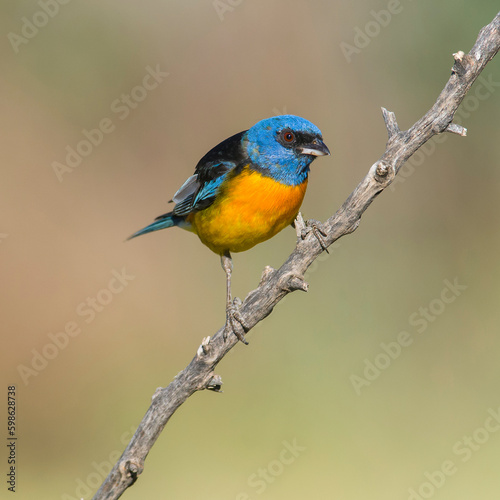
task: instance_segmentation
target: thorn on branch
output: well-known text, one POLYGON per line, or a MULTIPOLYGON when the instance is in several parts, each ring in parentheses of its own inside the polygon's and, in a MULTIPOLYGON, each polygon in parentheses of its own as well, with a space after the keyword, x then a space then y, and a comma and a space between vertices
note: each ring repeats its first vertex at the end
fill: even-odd
POLYGON ((453 133, 459 135, 463 137, 467 136, 467 129, 464 127, 460 125, 452 123, 450 123, 445 130, 445 132, 448 132, 453 133))
POLYGON ((153 395, 152 396, 152 401, 154 401, 160 394, 163 389, 162 387, 158 387, 155 391, 153 395))
POLYGON ((275 273, 275 269, 270 266, 266 266, 263 271, 261 277, 259 284, 259 286, 261 286, 266 282, 270 280, 272 275, 275 273))
POLYGON ((382 107, 382 111, 384 120, 388 134, 389 141, 394 135, 397 135, 400 131, 394 112, 389 112, 386 108, 382 107))
POLYGON ((302 235, 306 228, 306 225, 302 215, 301 212, 299 212, 294 222, 293 223, 293 227, 294 227, 296 231, 296 235, 298 240, 303 239, 302 235))
POLYGON ((302 291, 307 292, 309 287, 308 283, 302 278, 296 275, 291 274, 288 278, 284 287, 282 288, 284 289, 291 292, 298 290, 302 291))
POLYGON ((197 355, 200 359, 203 355, 207 355, 210 351, 210 340, 211 338, 212 337, 208 336, 203 338, 202 342, 197 351, 197 355))

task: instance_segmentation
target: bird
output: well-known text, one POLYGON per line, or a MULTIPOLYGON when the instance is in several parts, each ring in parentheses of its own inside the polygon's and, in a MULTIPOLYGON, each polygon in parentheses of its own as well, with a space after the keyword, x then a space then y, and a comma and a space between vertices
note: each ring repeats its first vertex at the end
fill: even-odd
POLYGON ((244 334, 248 328, 231 296, 231 280, 233 268, 231 253, 245 251, 272 237, 289 225, 293 225, 305 195, 311 163, 316 157, 330 155, 319 128, 306 119, 293 115, 278 115, 260 121, 247 130, 238 133, 221 142, 202 157, 196 166, 194 174, 185 181, 170 201, 174 203, 173 210, 158 217, 152 223, 131 235, 128 239, 170 227, 178 227, 195 233, 204 245, 220 256, 221 264, 226 276, 226 321, 224 329, 224 340, 231 330, 243 344, 248 344, 244 334))

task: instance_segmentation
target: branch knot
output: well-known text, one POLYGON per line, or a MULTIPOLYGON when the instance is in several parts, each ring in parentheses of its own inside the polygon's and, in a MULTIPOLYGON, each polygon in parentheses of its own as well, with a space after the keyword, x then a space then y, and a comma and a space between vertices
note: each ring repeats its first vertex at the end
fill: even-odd
POLYGON ((136 481, 138 476, 143 472, 143 465, 139 461, 134 458, 129 458, 131 459, 126 459, 121 462, 119 466, 120 472, 122 475, 122 477, 130 478, 132 479, 132 483, 136 481))
POLYGON ((376 174, 381 177, 386 177, 389 171, 389 167, 390 168, 388 165, 381 161, 376 168, 376 174))
POLYGON ((373 176, 376 181, 384 186, 384 187, 391 183, 394 178, 396 174, 395 170, 392 164, 390 164, 382 160, 377 161, 372 167, 373 176))
POLYGON ((452 68, 452 74, 456 74, 458 77, 462 77, 466 74, 468 70, 470 65, 474 62, 474 59, 470 56, 462 51, 457 51, 459 52, 453 54, 455 62, 452 68))
POLYGON ((291 292, 298 290, 302 291, 307 292, 309 287, 308 283, 301 277, 295 274, 287 274, 284 278, 284 283, 282 287, 283 290, 291 292))
POLYGON ((207 383, 205 388, 208 390, 212 390, 212 391, 221 393, 223 392, 221 388, 223 384, 221 377, 218 375, 213 374, 213 375, 207 383))

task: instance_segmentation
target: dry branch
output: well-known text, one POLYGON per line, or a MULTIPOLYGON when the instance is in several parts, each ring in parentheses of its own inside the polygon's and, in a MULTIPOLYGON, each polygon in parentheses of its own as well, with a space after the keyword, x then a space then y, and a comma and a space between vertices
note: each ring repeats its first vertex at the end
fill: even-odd
MULTIPOLYGON (((500 48, 500 12, 492 22, 481 30, 474 46, 467 55, 460 51, 453 55, 455 60, 450 78, 433 107, 407 131, 400 131, 394 114, 383 108, 383 115, 388 134, 385 154, 370 168, 368 173, 336 213, 322 225, 314 230, 299 217, 296 224, 298 239, 296 247, 285 263, 277 271, 266 266, 259 287, 248 294, 239 310, 250 329, 270 314, 278 302, 289 293, 296 290, 307 291, 307 284, 303 278, 308 267, 325 249, 341 237, 352 232, 358 227, 362 215, 376 197, 390 185, 404 163, 424 144, 435 135, 446 131, 464 136, 467 130, 451 121, 466 94, 487 63, 493 58, 500 48)), ((177 375, 167 387, 156 391, 151 404, 131 441, 95 496, 94 500, 117 499, 132 485, 143 470, 145 459, 161 432, 176 409, 195 392, 204 389, 219 391, 222 383, 220 377, 214 374, 215 367, 238 342, 235 334, 231 335, 224 341, 222 328, 212 337, 206 337, 189 365, 177 375)))

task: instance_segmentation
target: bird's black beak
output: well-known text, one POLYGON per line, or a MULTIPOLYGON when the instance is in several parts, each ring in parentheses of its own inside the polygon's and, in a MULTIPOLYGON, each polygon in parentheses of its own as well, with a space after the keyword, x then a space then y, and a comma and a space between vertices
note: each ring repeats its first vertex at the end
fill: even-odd
POLYGON ((307 155, 316 156, 323 156, 331 154, 328 148, 323 141, 319 139, 315 139, 312 143, 304 145, 298 148, 299 153, 307 155))

